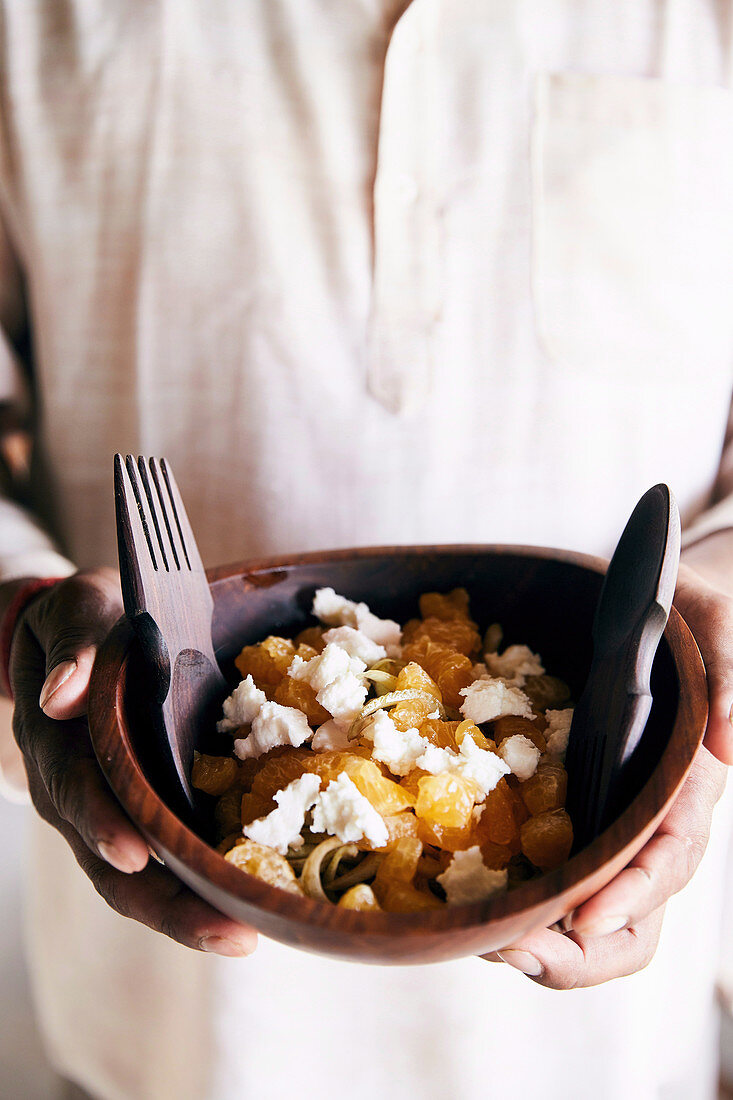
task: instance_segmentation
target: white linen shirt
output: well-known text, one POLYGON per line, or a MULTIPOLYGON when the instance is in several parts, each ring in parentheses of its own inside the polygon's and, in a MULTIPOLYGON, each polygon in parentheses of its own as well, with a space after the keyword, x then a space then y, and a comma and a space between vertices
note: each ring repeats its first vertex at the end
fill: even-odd
MULTIPOLYGON (((43 475, 34 480, 38 513, 53 520, 53 539, 9 499, 0 503, 0 578, 57 573, 116 560, 111 474, 114 451, 167 455, 177 475, 207 565, 261 554, 360 544, 510 541, 609 553, 638 495, 660 479, 673 486, 690 539, 733 523, 733 446, 728 426, 733 376, 733 14, 728 0, 340 0, 179 0, 2 0, 0 11, 0 383, 7 407, 35 395, 43 475), (26 327, 33 336, 33 371, 28 373, 26 327)), ((28 932, 41 1020, 57 1066, 105 1100, 222 1100, 233 1096, 280 1097, 293 1087, 318 1095, 455 1097, 636 1098, 705 1095, 718 904, 727 820, 722 812, 707 860, 681 898, 671 901, 661 949, 646 973, 568 997, 541 989, 512 971, 473 960, 427 968, 385 970, 330 962, 266 943, 244 964, 190 954, 104 908, 59 838, 37 823, 28 932)))

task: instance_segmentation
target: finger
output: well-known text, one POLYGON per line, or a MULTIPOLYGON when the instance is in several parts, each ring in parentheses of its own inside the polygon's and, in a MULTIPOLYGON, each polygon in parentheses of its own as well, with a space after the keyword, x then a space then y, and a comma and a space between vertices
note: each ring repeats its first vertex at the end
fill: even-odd
MULTIPOLYGON (((88 732, 82 722, 60 723, 47 719, 38 711, 38 723, 46 722, 46 730, 33 755, 24 753, 31 797, 38 811, 48 820, 57 817, 72 826, 87 847, 118 870, 127 874, 142 870, 149 861, 148 844, 134 827, 112 795, 89 747, 88 732), (53 812, 43 805, 44 795, 53 812)), ((18 738, 21 748, 27 738, 21 733, 18 738)))
POLYGON ((193 893, 165 868, 153 861, 143 870, 133 875, 124 875, 93 855, 69 823, 54 817, 51 807, 51 824, 58 828, 69 844, 79 864, 103 899, 120 915, 135 920, 189 948, 234 957, 250 955, 256 947, 257 934, 254 929, 230 919, 193 893))
POLYGON ((90 676, 97 650, 121 612, 122 608, 118 582, 111 572, 96 572, 92 574, 77 574, 54 587, 42 598, 30 605, 25 620, 46 656, 43 685, 40 692, 40 707, 51 717, 59 719, 73 718, 85 714, 90 676))
POLYGON ((124 873, 138 871, 146 865, 149 856, 147 845, 112 795, 94 757, 86 723, 81 719, 69 722, 58 722, 47 717, 38 707, 38 687, 43 675, 44 659, 39 647, 26 628, 21 628, 14 644, 14 659, 18 667, 13 718, 14 734, 25 759, 31 795, 39 811, 43 813, 40 786, 60 817, 71 824, 93 851, 124 873))
POLYGON ((704 742, 709 751, 725 764, 733 765, 733 601, 713 587, 691 570, 681 566, 675 602, 693 632, 704 662, 708 681, 709 713, 704 742))
POLYGON ((714 808, 724 789, 726 768, 703 747, 699 751, 689 776, 668 814, 652 838, 624 870, 607 886, 573 913, 569 921, 574 931, 589 937, 607 936, 627 926, 634 926, 665 903, 671 896, 685 886, 698 866, 706 848, 714 808))
POLYGON ((598 985, 615 978, 629 975, 642 969, 651 961, 657 946, 663 918, 663 907, 638 924, 603 938, 585 938, 574 932, 566 934, 544 929, 530 935, 500 952, 502 960, 533 979, 536 983, 552 989, 564 990, 598 985))

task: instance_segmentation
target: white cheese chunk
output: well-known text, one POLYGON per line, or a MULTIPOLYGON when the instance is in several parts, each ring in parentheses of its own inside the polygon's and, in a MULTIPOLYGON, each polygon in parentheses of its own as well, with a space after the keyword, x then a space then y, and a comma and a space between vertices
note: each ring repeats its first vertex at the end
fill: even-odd
POLYGON ((341 726, 333 718, 318 727, 311 742, 311 746, 315 752, 321 752, 333 750, 348 750, 350 746, 348 735, 348 727, 341 726))
POLYGON ((479 748, 471 737, 467 736, 463 740, 458 753, 430 744, 426 750, 416 761, 416 766, 433 774, 453 773, 471 781, 475 784, 483 800, 496 786, 501 778, 510 772, 510 766, 495 753, 479 748))
POLYGON ((524 735, 519 734, 505 738, 498 747, 498 754, 505 762, 513 774, 521 781, 529 779, 535 772, 541 755, 540 751, 534 743, 524 735))
POLYGON ((295 656, 287 672, 293 679, 305 681, 315 689, 317 701, 343 726, 349 725, 357 715, 366 697, 368 690, 363 674, 367 666, 359 657, 352 656, 338 644, 332 642, 327 644, 322 653, 307 661, 295 656))
POLYGON ((241 759, 256 758, 273 748, 284 745, 299 746, 311 738, 312 732, 305 714, 296 708, 287 707, 266 700, 252 722, 249 737, 234 740, 234 752, 241 759))
POLYGON ((331 626, 348 626, 359 630, 377 644, 386 648, 387 652, 396 650, 400 644, 402 631, 399 624, 391 620, 383 620, 372 613, 366 603, 357 603, 337 594, 332 588, 321 588, 315 594, 313 605, 313 614, 321 621, 331 626))
POLYGON ((326 643, 336 644, 346 651, 350 656, 362 660, 368 668, 386 657, 386 649, 375 642, 362 631, 349 626, 340 626, 326 631, 323 636, 326 643))
POLYGON ((300 834, 305 823, 305 815, 315 804, 320 788, 320 777, 314 774, 307 773, 292 782, 285 788, 273 796, 278 807, 267 815, 252 822, 243 828, 244 835, 250 839, 274 849, 284 856, 290 847, 301 848, 304 842, 300 834))
POLYGON ((362 678, 352 673, 347 673, 336 679, 317 693, 316 699, 332 716, 338 724, 345 728, 351 725, 364 703, 368 689, 362 678))
POLYGON ((510 645, 501 654, 489 652, 485 654, 485 662, 489 672, 492 676, 507 680, 514 686, 520 687, 524 685, 528 676, 535 675, 541 675, 546 672, 539 656, 525 645, 510 645))
POLYGON ((317 798, 313 811, 312 828, 313 832, 324 832, 336 836, 344 842, 352 842, 365 838, 377 848, 386 844, 389 836, 387 827, 382 817, 359 791, 347 774, 342 771, 317 798))
POLYGON ((445 872, 437 876, 436 880, 445 889, 448 905, 461 905, 484 900, 506 889, 508 876, 507 870, 498 871, 487 868, 482 859, 480 847, 476 845, 466 850, 456 852, 445 872))
POLYGON ((362 737, 373 741, 373 758, 387 765, 393 774, 403 776, 413 770, 417 761, 431 746, 429 740, 421 736, 417 729, 399 730, 390 716, 383 710, 377 710, 362 731, 362 737))
POLYGON ((243 726, 250 724, 257 715, 262 705, 267 701, 265 693, 256 687, 251 675, 248 675, 237 687, 234 691, 223 703, 223 710, 224 718, 217 723, 218 732, 230 732, 243 726))
POLYGON ((545 733, 548 753, 557 755, 564 759, 568 744, 571 725, 574 711, 572 707, 559 710, 546 710, 545 715, 548 724, 545 733))
POLYGON ((305 681, 317 692, 325 688, 339 678, 349 673, 360 674, 366 670, 366 663, 357 657, 351 656, 348 651, 339 645, 332 642, 327 644, 321 653, 305 662, 300 656, 295 656, 288 670, 288 675, 295 680, 305 681))
POLYGON ((459 691, 465 700, 460 709, 463 715, 478 724, 506 715, 512 715, 530 718, 534 717, 530 701, 526 695, 518 688, 507 685, 504 681, 497 679, 480 679, 459 691))

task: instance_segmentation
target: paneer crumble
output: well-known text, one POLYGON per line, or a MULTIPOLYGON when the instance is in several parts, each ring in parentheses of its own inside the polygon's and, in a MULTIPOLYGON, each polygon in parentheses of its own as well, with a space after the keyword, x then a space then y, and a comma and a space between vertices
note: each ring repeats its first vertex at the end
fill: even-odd
POLYGON ((274 636, 244 648, 235 661, 243 679, 224 703, 218 730, 234 739, 230 757, 195 753, 192 785, 217 799, 215 813, 222 855, 236 866, 278 887, 349 908, 405 913, 482 901, 566 861, 572 845, 572 825, 564 807, 567 779, 563 764, 573 712, 566 683, 546 673, 540 657, 524 644, 502 648, 502 627, 493 622, 482 636, 470 615, 468 594, 462 589, 420 596, 420 617, 401 626, 325 587, 314 594, 313 613, 320 625, 309 627, 292 640, 274 636))

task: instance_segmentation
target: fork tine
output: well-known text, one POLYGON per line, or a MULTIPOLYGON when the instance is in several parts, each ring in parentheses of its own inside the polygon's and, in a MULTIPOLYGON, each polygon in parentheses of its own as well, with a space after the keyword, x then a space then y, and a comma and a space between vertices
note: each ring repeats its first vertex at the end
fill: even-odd
POLYGON ((179 490, 174 475, 165 458, 160 459, 160 468, 168 491, 176 526, 180 537, 184 557, 189 569, 198 572, 204 572, 204 567, 198 549, 197 543, 179 490))
POLYGON ((186 566, 185 560, 175 519, 172 514, 173 510, 171 501, 156 459, 151 457, 147 461, 151 488, 155 501, 155 509, 160 517, 159 529, 164 541, 171 569, 175 569, 179 571, 186 566))
POLYGON ((145 458, 139 455, 137 459, 138 482, 140 494, 144 502, 148 516, 148 522, 153 524, 150 532, 154 531, 160 556, 165 570, 170 571, 162 527, 159 514, 160 510, 156 498, 155 490, 151 482, 145 458))
POLYGON ((147 545, 152 566, 155 570, 159 570, 159 565, 151 522, 141 497, 134 466, 130 471, 131 455, 124 460, 121 454, 116 454, 115 459, 115 475, 116 503, 118 518, 126 515, 132 534, 134 544, 138 546, 147 545))

